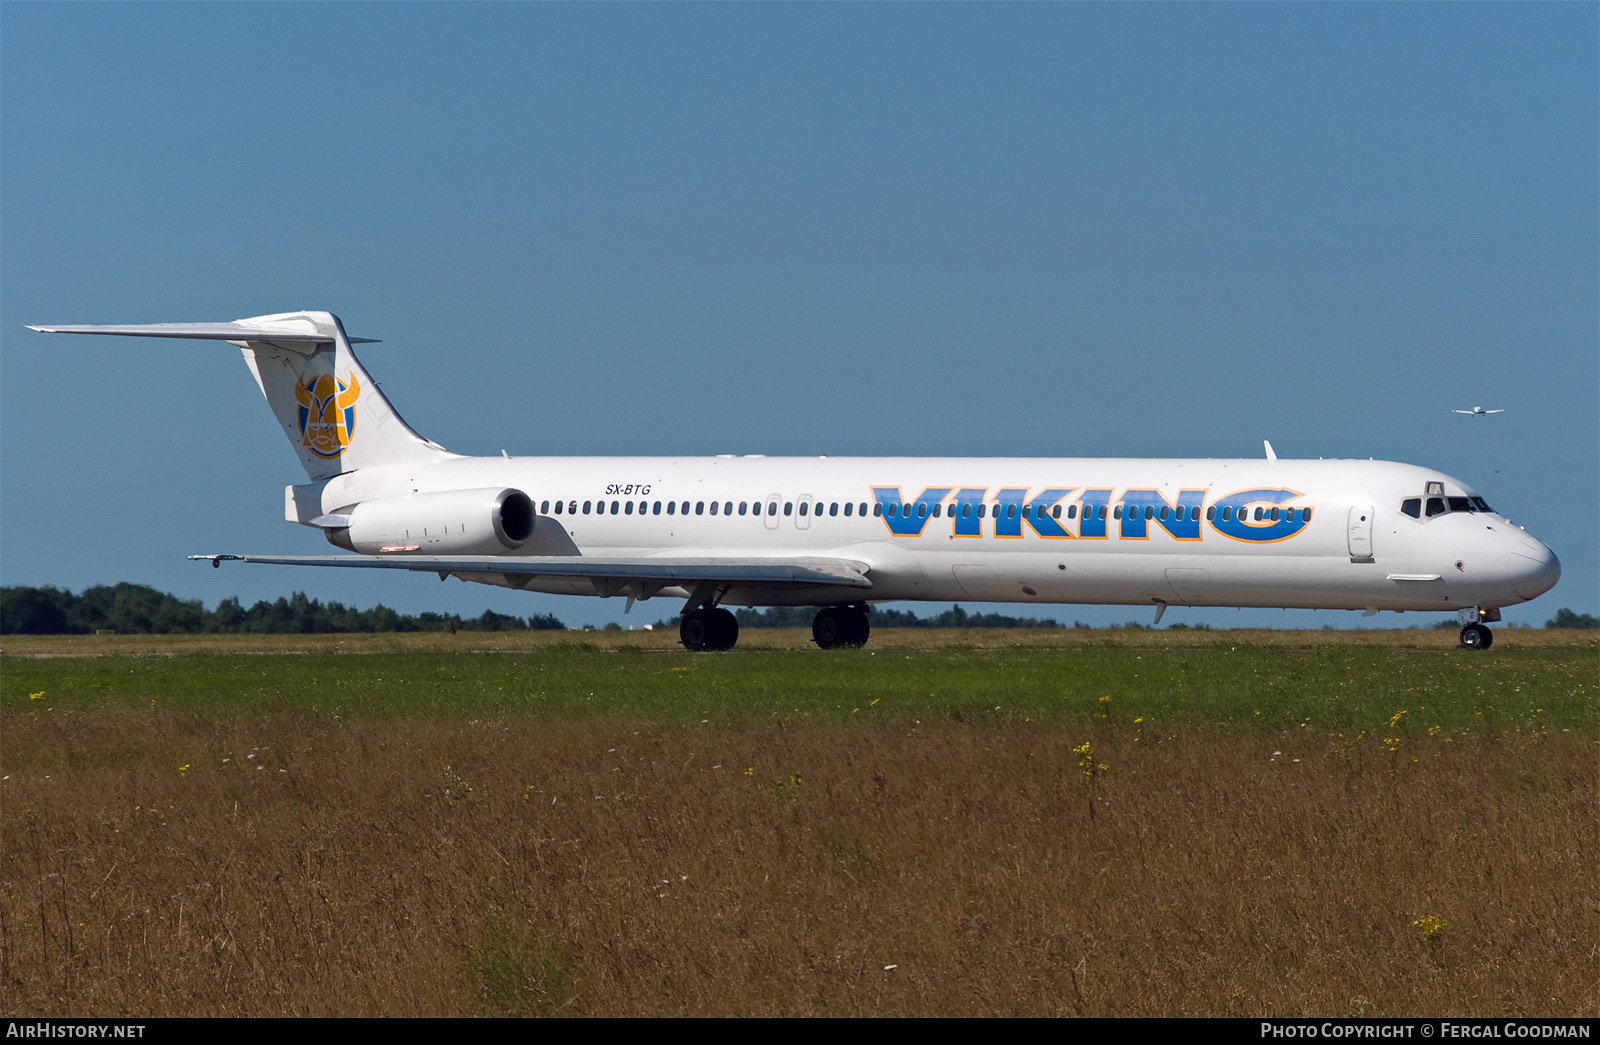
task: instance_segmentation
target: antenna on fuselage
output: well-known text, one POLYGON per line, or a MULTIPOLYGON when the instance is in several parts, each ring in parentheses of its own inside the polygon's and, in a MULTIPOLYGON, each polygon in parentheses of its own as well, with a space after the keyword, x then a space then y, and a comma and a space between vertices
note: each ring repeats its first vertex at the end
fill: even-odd
POLYGON ((1264 439, 1263 443, 1267 460, 1275 462, 1277 460, 1277 456, 1269 440, 1264 439))

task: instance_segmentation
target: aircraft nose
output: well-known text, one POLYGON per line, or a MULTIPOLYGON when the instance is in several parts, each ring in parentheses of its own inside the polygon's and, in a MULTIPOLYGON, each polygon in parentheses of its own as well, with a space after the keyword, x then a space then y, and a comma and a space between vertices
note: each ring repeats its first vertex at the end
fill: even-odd
POLYGON ((1561 575, 1560 563, 1554 553, 1541 542, 1534 540, 1522 540, 1512 551, 1510 558, 1510 579, 1513 590, 1522 597, 1530 600, 1554 587, 1561 575))

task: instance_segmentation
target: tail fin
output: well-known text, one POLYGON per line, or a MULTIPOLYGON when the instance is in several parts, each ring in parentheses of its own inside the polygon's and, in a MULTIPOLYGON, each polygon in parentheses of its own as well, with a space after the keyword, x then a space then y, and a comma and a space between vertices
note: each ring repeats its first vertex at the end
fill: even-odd
POLYGON ((310 479, 319 480, 360 469, 398 463, 431 461, 454 455, 414 432, 394 410, 352 352, 351 343, 374 340, 348 338, 338 318, 327 312, 297 312, 254 317, 227 323, 127 325, 32 326, 42 332, 224 340, 238 346, 310 479))

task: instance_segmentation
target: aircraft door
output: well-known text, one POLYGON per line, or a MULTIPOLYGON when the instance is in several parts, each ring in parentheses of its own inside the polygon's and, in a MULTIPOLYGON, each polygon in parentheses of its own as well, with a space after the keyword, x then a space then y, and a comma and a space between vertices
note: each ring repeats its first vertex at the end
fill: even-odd
POLYGON ((1373 562, 1372 532, 1373 528, 1373 508, 1369 506, 1357 506, 1350 509, 1348 519, 1348 551, 1352 562, 1373 562))
POLYGON ((803 494, 797 500, 795 522, 797 529, 806 530, 809 526, 811 513, 816 506, 812 494, 803 494))
POLYGON ((765 509, 764 522, 765 527, 770 530, 776 530, 779 524, 778 520, 781 509, 781 494, 773 493, 768 496, 765 509))

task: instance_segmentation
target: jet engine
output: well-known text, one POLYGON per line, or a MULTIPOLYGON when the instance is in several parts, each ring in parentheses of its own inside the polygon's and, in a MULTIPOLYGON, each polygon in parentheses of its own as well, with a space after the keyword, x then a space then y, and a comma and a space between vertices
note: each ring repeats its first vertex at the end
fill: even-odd
POLYGON ((362 502, 345 512, 349 525, 327 531, 328 540, 336 545, 363 554, 409 553, 460 555, 494 555, 519 548, 533 537, 536 513, 533 501, 522 490, 488 488, 413 495, 362 502))

